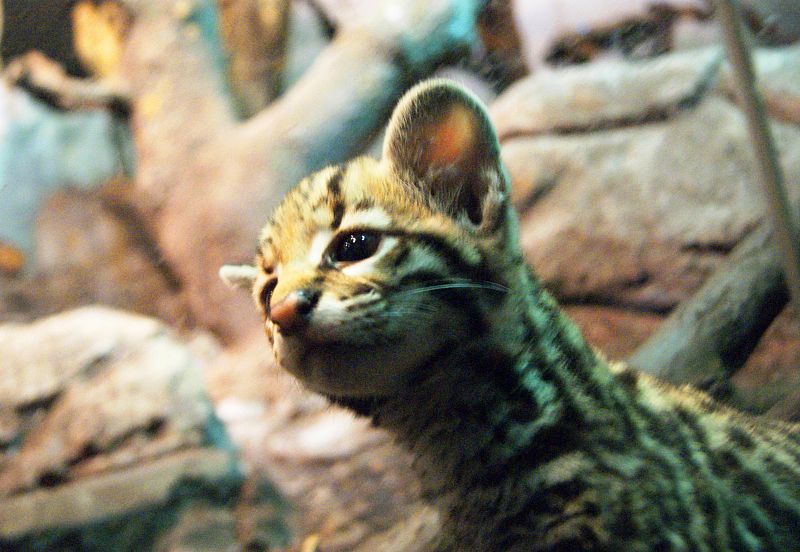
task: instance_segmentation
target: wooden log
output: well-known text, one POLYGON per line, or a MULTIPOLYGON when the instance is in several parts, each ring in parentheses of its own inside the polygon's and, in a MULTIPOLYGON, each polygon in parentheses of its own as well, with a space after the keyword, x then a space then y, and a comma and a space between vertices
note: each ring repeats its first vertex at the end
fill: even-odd
POLYGON ((788 301, 788 294, 783 277, 780 255, 772 241, 772 232, 768 226, 761 226, 732 251, 727 262, 711 276, 693 298, 679 306, 662 325, 628 360, 631 365, 675 384, 689 384, 708 389, 723 387, 732 374, 741 367, 770 323, 788 301))

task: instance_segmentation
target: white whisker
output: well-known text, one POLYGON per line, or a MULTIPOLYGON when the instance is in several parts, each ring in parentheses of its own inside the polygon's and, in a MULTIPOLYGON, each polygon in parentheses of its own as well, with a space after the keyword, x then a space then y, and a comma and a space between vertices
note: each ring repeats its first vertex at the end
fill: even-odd
POLYGON ((467 281, 463 282, 455 282, 429 285, 403 291, 399 293, 408 295, 433 291, 448 289, 483 289, 493 291, 503 292, 504 293, 509 291, 509 288, 505 286, 491 282, 474 282, 467 281))

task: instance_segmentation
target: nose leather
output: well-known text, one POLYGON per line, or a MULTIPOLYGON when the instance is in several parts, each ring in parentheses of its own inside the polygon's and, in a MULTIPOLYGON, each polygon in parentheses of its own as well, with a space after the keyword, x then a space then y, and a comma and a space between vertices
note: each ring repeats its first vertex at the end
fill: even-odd
POLYGON ((280 301, 270 306, 270 318, 273 323, 277 325, 281 332, 286 333, 291 332, 295 330, 306 322, 318 299, 318 294, 305 290, 297 290, 290 293, 280 301))

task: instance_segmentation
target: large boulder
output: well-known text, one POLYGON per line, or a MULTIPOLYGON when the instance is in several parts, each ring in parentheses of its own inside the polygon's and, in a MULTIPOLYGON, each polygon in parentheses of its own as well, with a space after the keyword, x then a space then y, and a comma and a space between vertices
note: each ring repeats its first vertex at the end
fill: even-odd
MULTIPOLYGON (((521 211, 522 246, 543 280, 566 301, 594 301, 646 311, 665 312, 690 296, 727 253, 764 218, 764 206, 745 120, 733 97, 728 68, 718 48, 670 55, 648 61, 632 62, 608 61, 541 74, 517 82, 490 107, 501 138, 503 156, 513 181, 514 200, 521 211)), ((764 87, 800 98, 800 47, 760 51, 755 58, 764 87)), ((788 183, 800 182, 800 131, 795 124, 773 121, 773 129, 788 183)))
MULTIPOLYGON (((237 545, 235 508, 240 504, 244 476, 235 451, 206 394, 202 373, 203 357, 175 337, 160 321, 99 307, 86 307, 27 324, 0 324, 0 496, 0 549, 44 550, 130 550, 139 549, 186 550, 201 549, 186 543, 205 541, 209 526, 218 527, 212 549, 227 539, 226 547, 237 545)), ((271 545, 282 544, 279 531, 269 536, 251 534, 246 536, 271 545)))

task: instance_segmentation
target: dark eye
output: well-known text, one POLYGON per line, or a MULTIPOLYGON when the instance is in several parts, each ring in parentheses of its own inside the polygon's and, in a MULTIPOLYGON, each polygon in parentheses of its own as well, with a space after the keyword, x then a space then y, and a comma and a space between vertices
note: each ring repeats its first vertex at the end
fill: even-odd
POLYGON ((271 295, 277 284, 277 279, 273 278, 265 283, 258 296, 259 303, 268 318, 270 314, 270 309, 271 295))
POLYGON ((332 245, 330 257, 333 262, 353 262, 365 259, 373 255, 376 251, 380 243, 381 239, 380 235, 372 232, 354 232, 350 233, 342 234, 332 245))

